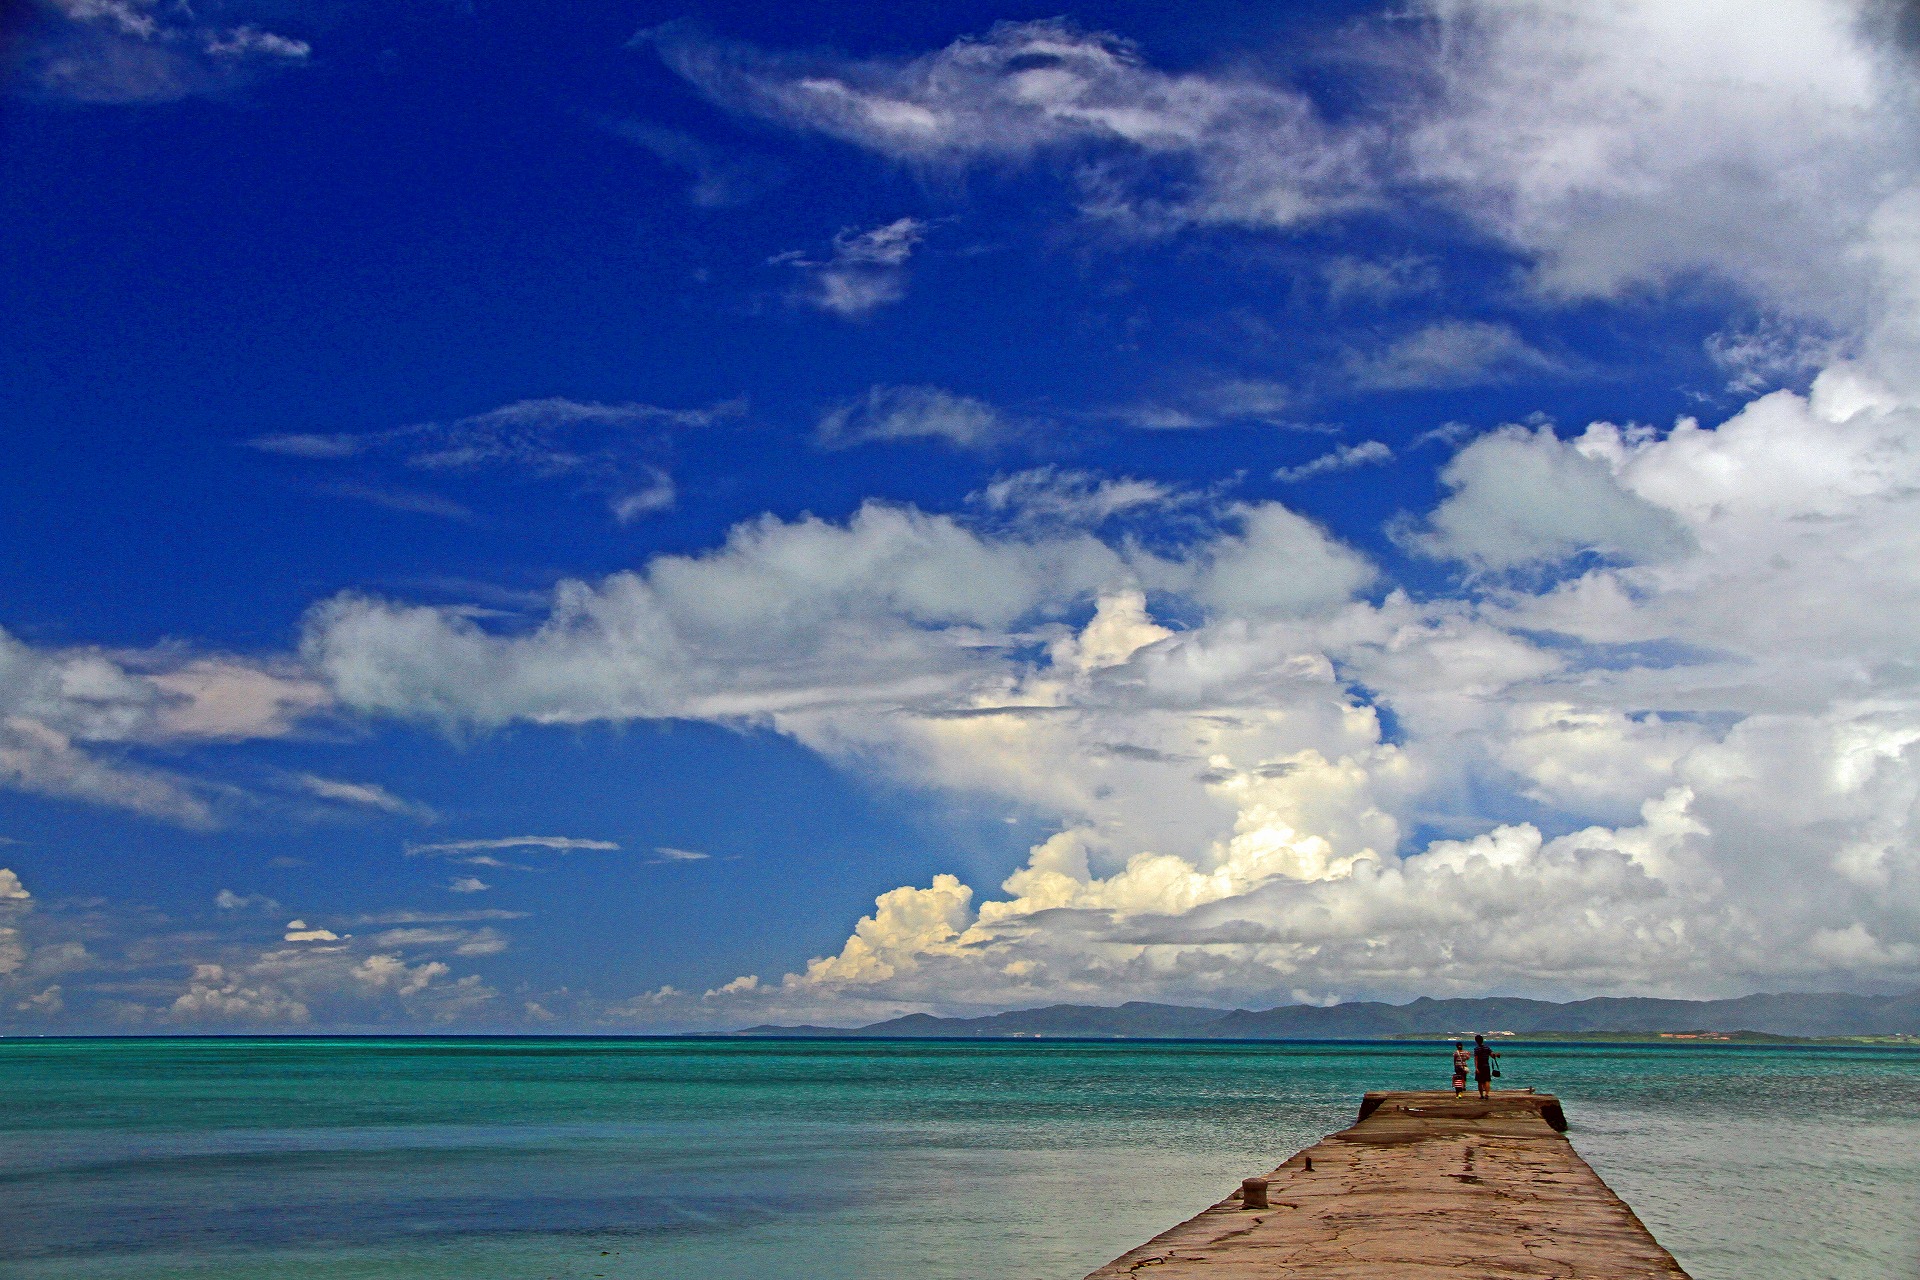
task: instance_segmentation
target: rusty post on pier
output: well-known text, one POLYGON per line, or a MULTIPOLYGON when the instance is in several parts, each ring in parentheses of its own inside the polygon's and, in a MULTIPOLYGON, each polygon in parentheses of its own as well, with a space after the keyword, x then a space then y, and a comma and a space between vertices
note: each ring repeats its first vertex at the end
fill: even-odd
POLYGON ((1264 1178, 1247 1179, 1238 1193, 1091 1274, 1087 1280, 1318 1280, 1458 1280, 1469 1275, 1477 1280, 1687 1280, 1680 1266, 1563 1137, 1567 1122, 1557 1097, 1506 1090, 1486 1101, 1437 1092, 1368 1093, 1355 1124, 1296 1154, 1264 1178))

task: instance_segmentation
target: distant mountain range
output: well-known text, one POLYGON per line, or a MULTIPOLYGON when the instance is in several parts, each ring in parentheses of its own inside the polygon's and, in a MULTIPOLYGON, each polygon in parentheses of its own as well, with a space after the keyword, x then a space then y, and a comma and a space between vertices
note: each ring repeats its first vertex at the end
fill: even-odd
POLYGON ((1758 994, 1735 999, 1702 1001, 1644 998, 1595 998, 1565 1003, 1515 998, 1417 999, 1407 1004, 1359 1002, 1329 1006, 1289 1005, 1263 1010, 1202 1008, 1135 1001, 1114 1007, 1062 1004, 971 1018, 945 1018, 917 1013, 857 1028, 761 1025, 736 1034, 761 1036, 997 1038, 1071 1037, 1076 1038, 1373 1039, 1424 1034, 1447 1037, 1475 1032, 1553 1035, 1743 1031, 1793 1037, 1920 1034, 1920 991, 1898 996, 1869 996, 1840 993, 1758 994))

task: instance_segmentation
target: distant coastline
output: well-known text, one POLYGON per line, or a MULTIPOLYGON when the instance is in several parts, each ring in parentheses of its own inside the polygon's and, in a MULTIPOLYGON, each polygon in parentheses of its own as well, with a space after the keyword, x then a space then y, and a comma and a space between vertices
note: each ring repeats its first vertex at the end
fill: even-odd
POLYGON ((1703 1001, 1607 996, 1563 1003, 1516 998, 1446 999, 1420 998, 1403 1005, 1362 1001, 1328 1006, 1284 1005, 1264 1010, 1228 1009, 1136 1002, 1113 1006, 1060 1004, 967 1018, 913 1014, 855 1027, 758 1025, 733 1033, 749 1037, 832 1038, 1346 1040, 1448 1040, 1478 1032, 1526 1041, 1673 1044, 1797 1044, 1920 1045, 1920 992, 1885 997, 1839 993, 1777 993, 1703 1001))

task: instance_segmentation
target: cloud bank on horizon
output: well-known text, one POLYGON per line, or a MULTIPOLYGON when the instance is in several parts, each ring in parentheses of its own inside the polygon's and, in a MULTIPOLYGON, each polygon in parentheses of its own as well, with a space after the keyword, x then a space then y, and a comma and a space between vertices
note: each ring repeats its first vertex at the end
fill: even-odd
MULTIPOLYGON (((1431 0, 1370 28, 1365 89, 1340 109, 1253 61, 1167 68, 1125 34, 1069 20, 997 23, 939 47, 866 58, 791 52, 670 24, 635 41, 715 109, 805 147, 838 146, 939 190, 1019 181, 1027 216, 1096 261, 1166 244, 1289 244, 1360 218, 1423 220, 1502 262, 1499 290, 1528 316, 1718 309, 1731 318, 1707 346, 1733 398, 1663 422, 1421 424, 1402 439, 1327 441, 1262 496, 1228 474, 1083 467, 1024 450, 1142 426, 1104 403, 1001 403, 904 372, 825 401, 789 429, 828 458, 929 446, 991 470, 944 502, 871 470, 845 515, 811 515, 809 498, 736 521, 714 540, 649 549, 624 569, 566 574, 529 610, 434 602, 373 582, 315 594, 293 649, 239 655, 214 644, 40 645, 0 632, 0 786, 205 832, 254 823, 273 782, 211 775, 195 752, 420 728, 460 743, 525 728, 693 721, 776 735, 878 786, 1030 814, 1046 831, 1010 869, 970 855, 907 884, 839 881, 840 900, 792 903, 792 912, 860 919, 834 946, 769 969, 714 971, 708 987, 609 988, 582 956, 571 979, 541 984, 502 968, 527 917, 510 910, 348 914, 242 898, 221 941, 121 906, 53 909, 29 876, 0 871, 0 977, 9 1023, 56 1020, 98 982, 88 1016, 139 1025, 439 1023, 683 1027, 1146 998, 1211 1003, 1455 993, 1717 995, 1920 980, 1920 278, 1920 82, 1892 9, 1831 0, 1749 5, 1431 0), (1430 494, 1363 544, 1310 496, 1333 477, 1362 487, 1416 466, 1432 471, 1430 494)), ((254 433, 254 448, 308 467, 514 468, 598 499, 621 523, 690 499, 667 438, 746 414, 543 398, 423 427, 254 433)), ((1430 313, 1356 334, 1280 394, 1219 385, 1158 426, 1282 420, 1286 398, 1528 385, 1543 408, 1594 360, 1574 338, 1526 336, 1509 320, 1430 313)), ((768 262, 781 324, 875 326, 958 268, 920 260, 976 231, 904 211, 768 262)), ((1346 246, 1312 264, 1338 306, 1446 305, 1447 279, 1424 257, 1355 258, 1346 246)), ((404 852, 541 875, 493 856, 623 850, 602 835, 415 837, 404 852)), ((281 790, 327 812, 444 823, 448 806, 299 771, 281 790)), ((61 6, 66 21, 136 41, 141 7, 61 6)), ((656 863, 693 871, 722 860, 658 840, 656 863)), ((38 62, 38 92, 99 81, 38 62)), ((503 892, 467 876, 451 892, 503 892)))

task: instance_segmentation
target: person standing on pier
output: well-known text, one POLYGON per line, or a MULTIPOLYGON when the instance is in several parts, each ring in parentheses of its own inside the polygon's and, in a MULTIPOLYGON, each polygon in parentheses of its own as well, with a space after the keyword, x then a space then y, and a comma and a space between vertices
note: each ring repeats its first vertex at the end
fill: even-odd
POLYGON ((1496 1071, 1493 1064, 1501 1056, 1487 1045, 1484 1034, 1476 1034, 1473 1052, 1474 1073, 1479 1097, 1483 1099, 1490 1099, 1491 1087, 1491 1080, 1496 1071))
POLYGON ((1463 1097, 1466 1084, 1469 1064, 1472 1056, 1465 1046, 1463 1042, 1456 1042, 1452 1063, 1452 1082, 1456 1099, 1463 1097))

